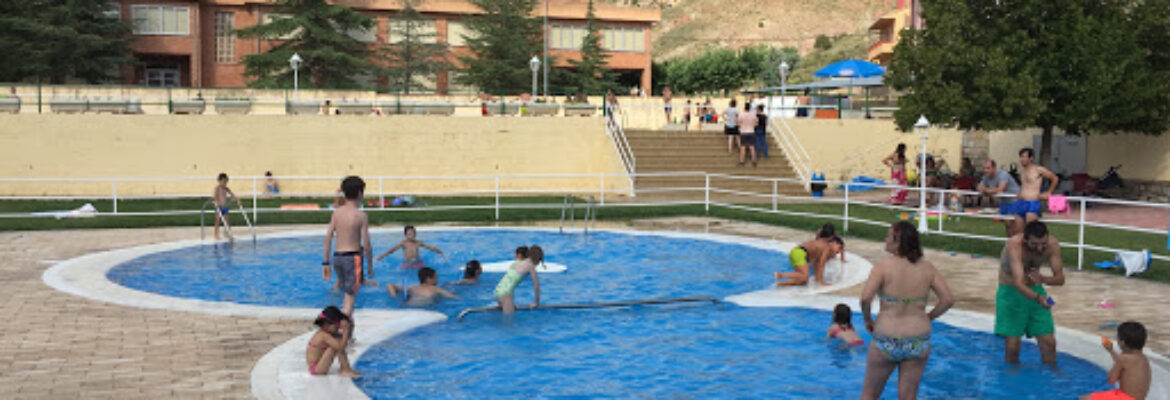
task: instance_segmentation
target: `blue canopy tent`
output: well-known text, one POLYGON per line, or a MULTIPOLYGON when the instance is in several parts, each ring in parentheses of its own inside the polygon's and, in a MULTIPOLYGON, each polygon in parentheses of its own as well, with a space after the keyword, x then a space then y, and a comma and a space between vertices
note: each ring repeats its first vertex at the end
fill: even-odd
MULTIPOLYGON (((849 59, 833 63, 815 72, 814 76, 820 78, 848 78, 851 84, 853 79, 858 78, 882 77, 886 71, 882 66, 866 61, 853 59, 849 59)), ((866 116, 869 117, 869 89, 867 86, 865 90, 866 102, 866 116)), ((849 85, 851 94, 852 85, 849 85)))

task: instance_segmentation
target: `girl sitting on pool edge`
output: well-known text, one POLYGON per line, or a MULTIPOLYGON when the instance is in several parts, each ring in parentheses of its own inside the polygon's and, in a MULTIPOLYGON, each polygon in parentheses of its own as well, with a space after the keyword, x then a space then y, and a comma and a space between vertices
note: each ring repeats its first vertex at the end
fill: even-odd
POLYGON ((512 264, 498 284, 494 291, 494 296, 504 314, 512 314, 516 308, 513 293, 526 275, 531 275, 534 289, 534 300, 529 309, 534 309, 540 305, 540 291, 539 278, 535 267, 543 262, 543 250, 535 244, 527 249, 527 257, 512 264))
POLYGON ((350 341, 352 320, 335 306, 327 306, 318 316, 314 322, 319 328, 309 339, 306 351, 306 360, 309 373, 314 376, 327 375, 332 366, 335 357, 341 364, 339 375, 350 378, 358 378, 363 375, 352 369, 345 349, 350 341))

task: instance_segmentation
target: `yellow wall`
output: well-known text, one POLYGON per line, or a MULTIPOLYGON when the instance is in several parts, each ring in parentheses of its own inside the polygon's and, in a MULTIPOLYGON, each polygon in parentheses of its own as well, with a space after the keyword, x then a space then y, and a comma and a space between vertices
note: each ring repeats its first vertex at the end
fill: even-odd
POLYGON ((1165 134, 1161 136, 1153 136, 1128 134, 1118 135, 1089 135, 1087 142, 1087 173, 1095 177, 1100 177, 1112 165, 1122 164, 1123 168, 1118 173, 1126 179, 1170 181, 1170 137, 1165 134))
MULTIPOLYGON (((789 118, 787 122, 812 159, 813 171, 823 173, 831 180, 847 180, 859 175, 864 175, 889 181, 889 169, 881 163, 882 159, 893 152, 898 143, 905 143, 907 147, 906 155, 912 159, 920 152, 921 142, 919 134, 899 132, 892 120, 871 120, 853 119, 835 120, 795 119, 789 118)), ((930 129, 927 149, 928 153, 946 160, 952 170, 957 171, 961 161, 962 134, 957 129, 930 129)))
MULTIPOLYGON (((189 177, 198 181, 172 183, 150 182, 119 182, 118 194, 209 194, 215 175, 222 171, 234 176, 261 175, 268 169, 278 176, 396 175, 400 176, 622 173, 621 164, 599 118, 575 118, 567 125, 562 118, 347 117, 302 116, 26 115, 0 115, 0 168, 4 178, 189 177)), ((110 183, 22 183, 0 182, 0 195, 109 195, 110 183)), ((494 190, 495 180, 418 180, 385 182, 386 193, 464 190, 494 190)), ((501 181, 501 188, 562 192, 568 190, 601 190, 598 178, 563 178, 555 179, 514 179, 501 181)), ((336 190, 338 181, 334 178, 313 182, 282 179, 285 192, 329 194, 336 190)), ((606 192, 629 191, 629 180, 606 177, 606 192)), ((230 185, 239 193, 251 192, 251 182, 237 179, 230 185)), ((368 179, 368 193, 377 192, 378 182, 368 179)))

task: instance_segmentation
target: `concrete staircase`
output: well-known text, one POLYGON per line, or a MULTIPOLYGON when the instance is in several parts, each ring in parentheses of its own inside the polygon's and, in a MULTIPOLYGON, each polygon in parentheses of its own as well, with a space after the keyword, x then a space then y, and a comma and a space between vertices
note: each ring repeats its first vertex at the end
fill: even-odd
MULTIPOLYGON (((770 178, 798 179, 782 150, 769 137, 770 158, 760 159, 757 167, 753 167, 749 159, 744 167, 738 166, 738 150, 733 154, 727 153, 727 138, 722 132, 704 131, 670 131, 630 130, 625 132, 637 162, 637 173, 676 172, 702 172, 770 178)), ((703 200, 704 176, 661 177, 657 176, 637 176, 634 181, 639 198, 659 200, 703 200), (693 191, 659 191, 667 188, 698 188, 693 191)), ((764 194, 770 197, 761 197, 714 193, 711 200, 760 203, 771 203, 772 182, 716 177, 711 177, 712 188, 764 194)), ((802 185, 780 182, 775 190, 782 195, 807 195, 802 185)))

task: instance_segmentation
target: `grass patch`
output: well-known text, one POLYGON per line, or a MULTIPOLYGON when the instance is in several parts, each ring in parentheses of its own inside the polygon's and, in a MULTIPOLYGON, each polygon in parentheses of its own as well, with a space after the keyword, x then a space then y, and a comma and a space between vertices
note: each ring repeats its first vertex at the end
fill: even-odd
MULTIPOLYGON (((476 206, 482 209, 448 210, 428 210, 420 208, 367 208, 373 225, 387 224, 453 222, 480 224, 560 220, 563 197, 550 196, 500 197, 501 205, 521 205, 526 208, 501 208, 497 221, 493 197, 456 197, 422 198, 430 207, 453 206, 476 206)), ((167 227, 171 226, 200 226, 199 214, 152 216, 111 215, 113 204, 108 200, 0 200, 0 213, 21 213, 72 209, 91 202, 102 214, 93 218, 56 220, 50 217, 0 218, 0 231, 75 229, 167 227)), ((623 221, 646 218, 681 216, 709 216, 813 231, 825 222, 826 218, 769 213, 771 205, 740 205, 759 209, 764 212, 734 209, 713 205, 709 213, 700 205, 648 206, 624 206, 610 204, 599 208, 597 219, 603 221, 623 221)), ((1085 227, 1086 244, 1117 248, 1145 248, 1157 254, 1170 255, 1165 246, 1167 236, 1095 227, 1085 227)), ((850 218, 882 222, 881 226, 851 221, 846 237, 882 241, 886 233, 886 223, 897 221, 904 212, 874 206, 850 205, 850 218)), ((1003 245, 999 242, 959 238, 936 234, 924 236, 923 246, 962 253, 998 257, 1003 245)), ((147 199, 118 201, 118 212, 198 211, 203 205, 204 199, 147 199)), ((959 217, 943 220, 945 231, 999 237, 1003 235, 1002 224, 983 218, 959 217)), ((259 214, 259 225, 292 224, 326 224, 329 218, 328 211, 309 212, 271 212, 259 214)), ((841 204, 811 203, 807 204, 779 204, 777 210, 840 216, 844 210, 841 204)), ((317 198, 258 199, 259 208, 278 208, 280 204, 315 203, 327 208, 330 200, 317 198)), ((1170 263, 1155 259, 1149 270, 1137 277, 1160 282, 1170 282, 1170 263)), ((1078 235, 1076 225, 1049 223, 1050 231, 1067 244, 1076 244, 1078 235)), ((1115 270, 1104 271, 1091 267, 1093 262, 1113 259, 1113 253, 1084 250, 1085 268, 1102 273, 1121 274, 1115 270)), ((1069 268, 1075 268, 1077 248, 1064 247, 1063 255, 1069 268)), ((577 198, 577 219, 584 214, 585 199, 577 198)), ((233 212, 231 221, 238 227, 244 222, 238 212, 233 212)), ((840 219, 834 219, 834 225, 842 226, 840 219)), ((205 221, 210 227, 211 219, 209 214, 205 221)), ((252 207, 248 200, 244 207, 252 207)), ((932 228, 938 225, 932 220, 932 228)))

